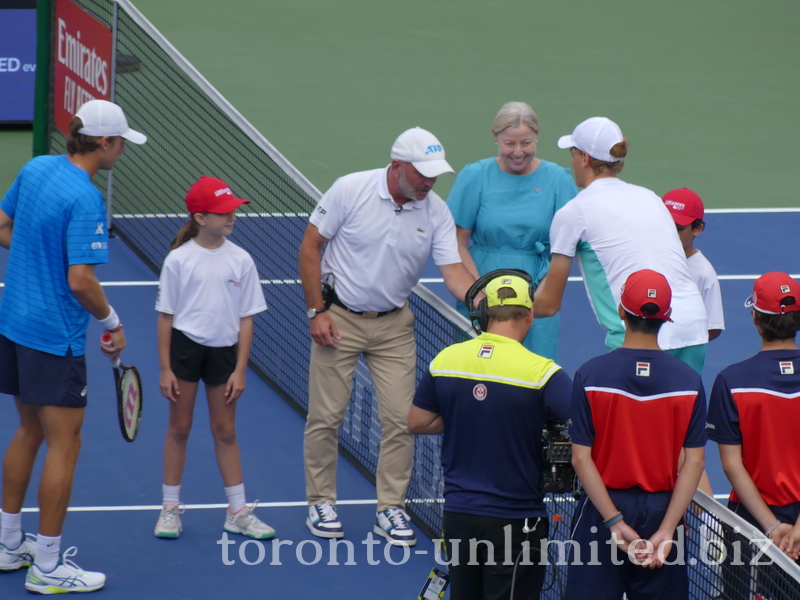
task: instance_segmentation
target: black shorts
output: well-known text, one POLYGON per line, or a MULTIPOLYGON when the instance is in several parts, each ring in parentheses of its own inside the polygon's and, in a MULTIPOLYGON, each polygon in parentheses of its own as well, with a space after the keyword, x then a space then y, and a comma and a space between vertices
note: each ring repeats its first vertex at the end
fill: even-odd
POLYGON ((75 408, 84 408, 87 403, 87 381, 85 356, 74 357, 70 349, 66 356, 59 356, 26 347, 15 343, 0 334, 0 392, 19 397, 22 405, 48 405, 75 408))
POLYGON ((182 332, 173 328, 171 339, 170 356, 171 368, 176 377, 182 380, 190 382, 196 382, 202 379, 205 384, 213 386, 225 384, 235 369, 238 355, 238 344, 227 347, 207 347, 192 340, 182 332))

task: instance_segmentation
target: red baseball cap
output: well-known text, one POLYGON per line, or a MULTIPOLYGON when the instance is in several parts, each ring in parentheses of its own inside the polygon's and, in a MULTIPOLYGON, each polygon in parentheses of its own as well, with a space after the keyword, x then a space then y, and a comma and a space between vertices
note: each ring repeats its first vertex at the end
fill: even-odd
POLYGON ((800 310, 800 284, 788 274, 781 272, 770 272, 764 274, 755 281, 753 293, 745 302, 745 306, 767 314, 781 314, 800 310), (790 296, 795 302, 789 305, 785 303, 790 296))
POLYGON ((190 189, 185 196, 185 203, 190 214, 206 212, 221 214, 226 214, 232 212, 242 204, 250 204, 249 200, 240 199, 235 196, 226 183, 216 177, 202 176, 190 189))
POLYGON ((689 225, 698 219, 703 219, 704 215, 704 207, 703 202, 699 195, 685 187, 667 192, 663 197, 663 202, 669 210, 675 223, 680 226, 685 226, 689 225))
POLYGON ((621 290, 621 306, 629 313, 639 317, 672 321, 670 317, 671 311, 671 289, 665 277, 661 274, 652 270, 644 269, 633 273, 628 277, 621 290), (642 307, 649 303, 655 304, 659 310, 654 314, 646 314, 642 311, 642 307))

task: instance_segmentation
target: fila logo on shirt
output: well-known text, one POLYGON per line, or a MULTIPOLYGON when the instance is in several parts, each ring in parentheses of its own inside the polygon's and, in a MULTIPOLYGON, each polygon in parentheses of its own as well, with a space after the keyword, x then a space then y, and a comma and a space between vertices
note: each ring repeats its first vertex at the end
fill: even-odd
POLYGON ((649 377, 650 373, 650 362, 636 362, 636 376, 649 377))
POLYGON ((97 226, 95 231, 95 235, 103 235, 104 233, 104 223, 102 222, 97 222, 97 226))
POLYGON ((781 361, 779 364, 780 370, 781 375, 794 375, 794 367, 792 361, 781 361))
POLYGON ((488 391, 485 385, 481 383, 474 386, 473 391, 473 395, 476 400, 481 401, 485 400, 487 396, 488 391))
POLYGON ((482 358, 491 358, 493 352, 494 346, 492 345, 484 345, 480 348, 478 356, 482 358))

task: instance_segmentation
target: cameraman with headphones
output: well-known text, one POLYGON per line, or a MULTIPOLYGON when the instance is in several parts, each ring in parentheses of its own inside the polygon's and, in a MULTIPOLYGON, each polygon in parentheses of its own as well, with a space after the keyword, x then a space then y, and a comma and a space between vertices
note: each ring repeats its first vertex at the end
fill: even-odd
POLYGON ((533 286, 527 272, 501 269, 482 276, 467 292, 468 309, 483 333, 477 338, 445 348, 433 361, 418 387, 407 422, 410 434, 443 434, 441 460, 444 473, 444 534, 448 557, 452 600, 495 598, 538 598, 544 581, 545 565, 540 562, 540 542, 548 535, 548 520, 540 478, 542 432, 548 416, 565 423, 570 412, 571 378, 554 362, 528 351, 522 344, 533 321, 533 286), (486 296, 474 310, 474 299, 482 289, 486 296))

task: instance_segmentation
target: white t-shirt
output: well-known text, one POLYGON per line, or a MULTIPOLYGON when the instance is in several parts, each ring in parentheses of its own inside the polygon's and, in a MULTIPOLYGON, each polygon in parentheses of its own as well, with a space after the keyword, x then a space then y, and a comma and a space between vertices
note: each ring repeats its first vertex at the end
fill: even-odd
POLYGON ((460 263, 453 218, 444 201, 431 190, 423 201, 410 201, 399 207, 393 200, 387 187, 387 168, 349 174, 339 178, 321 199, 309 219, 322 236, 330 240, 322 259, 321 270, 322 280, 334 286, 338 297, 348 308, 358 311, 385 311, 403 305, 421 276, 431 250, 436 266, 460 263))
POLYGON ((173 327, 181 331, 194 341, 207 347, 227 347, 237 343, 240 326, 240 319, 263 311, 267 308, 254 261, 246 251, 226 239, 218 249, 207 249, 190 240, 169 253, 164 262, 160 277, 156 311, 173 315, 173 327))
POLYGON ((606 346, 611 349, 619 347, 624 339, 624 326, 617 311, 623 284, 632 272, 642 269, 651 269, 664 275, 672 288, 672 322, 666 322, 659 332, 659 345, 666 350, 707 343, 707 318, 703 301, 689 270, 688 263, 671 216, 659 197, 650 190, 611 177, 597 179, 555 214, 550 233, 551 253, 577 257, 583 275, 588 296, 599 322, 607 332, 606 346))
POLYGON ((709 330, 725 330, 723 307, 720 287, 718 277, 712 265, 698 249, 697 252, 688 258, 688 262, 691 274, 697 285, 703 299, 707 312, 709 330))

